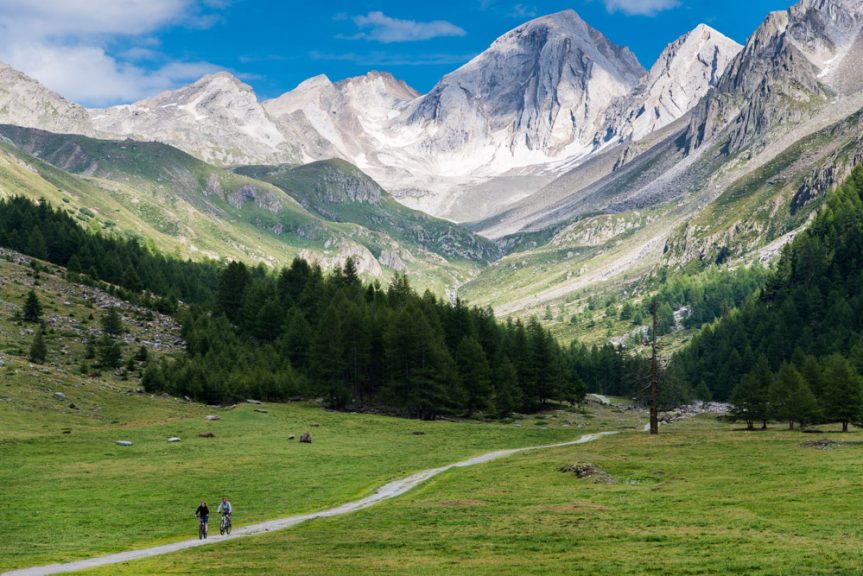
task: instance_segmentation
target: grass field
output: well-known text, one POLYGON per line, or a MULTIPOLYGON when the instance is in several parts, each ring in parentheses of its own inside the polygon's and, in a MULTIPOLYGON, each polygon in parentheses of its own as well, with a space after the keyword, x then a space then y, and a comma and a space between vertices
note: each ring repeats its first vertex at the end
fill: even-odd
POLYGON ((641 433, 627 433, 582 446, 526 453, 477 467, 450 471, 400 498, 349 516, 317 521, 289 530, 85 573, 90 574, 186 574, 205 569, 219 573, 332 575, 347 574, 575 574, 606 575, 667 574, 850 575, 863 571, 863 552, 859 545, 862 529, 855 513, 863 502, 863 488, 858 480, 863 447, 861 433, 814 435, 782 430, 748 433, 705 417, 669 426, 657 439, 641 433), (560 472, 559 467, 576 462, 597 464, 612 477, 608 483, 560 472), (827 451, 801 446, 804 441, 826 437, 847 442, 827 451))
MULTIPOLYGON (((313 403, 215 408, 171 398, 139 393, 135 375, 124 381, 117 372, 85 377, 78 371, 87 334, 92 335, 111 298, 100 291, 71 286, 50 267, 36 274, 28 265, 0 258, 0 491, 8 511, 0 516, 0 570, 85 558, 194 537, 197 526, 192 512, 202 498, 214 504, 227 493, 235 504, 237 526, 354 501, 393 479, 493 450, 572 440, 589 431, 618 430, 621 434, 581 446, 524 453, 475 467, 450 470, 401 497, 348 516, 310 522, 293 529, 93 571, 97 574, 188 574, 203 570, 239 574, 669 574, 851 575, 863 573, 862 529, 854 513, 863 505, 863 485, 858 481, 863 449, 863 432, 806 434, 776 426, 771 431, 749 433, 705 417, 674 424, 655 439, 638 431, 643 414, 592 405, 588 411, 557 411, 504 423, 460 421, 421 422, 380 416, 326 412, 313 403), (45 307, 49 362, 34 366, 25 357, 33 329, 16 318, 22 301, 32 287, 45 307), (576 462, 597 464, 611 477, 609 482, 581 479, 558 468, 576 462), (800 445, 815 438, 843 441, 823 451, 800 445), (288 438, 306 431, 314 436, 310 446, 288 438), (116 446, 116 440, 131 440, 132 447, 116 446), (214 438, 197 436, 211 430, 214 438)), ((124 308, 126 358, 143 342, 176 338, 176 325, 124 308)))

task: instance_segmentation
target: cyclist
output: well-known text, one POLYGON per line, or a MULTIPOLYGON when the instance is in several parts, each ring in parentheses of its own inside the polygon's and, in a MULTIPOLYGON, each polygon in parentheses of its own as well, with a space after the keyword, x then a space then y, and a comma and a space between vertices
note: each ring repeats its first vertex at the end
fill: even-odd
POLYGON ((218 507, 217 512, 224 515, 227 520, 228 525, 231 525, 232 507, 230 502, 225 495, 222 500, 218 507))
POLYGON ((203 500, 196 510, 195 515, 199 517, 200 521, 204 528, 203 533, 203 538, 207 538, 208 529, 208 525, 209 509, 207 503, 203 500))

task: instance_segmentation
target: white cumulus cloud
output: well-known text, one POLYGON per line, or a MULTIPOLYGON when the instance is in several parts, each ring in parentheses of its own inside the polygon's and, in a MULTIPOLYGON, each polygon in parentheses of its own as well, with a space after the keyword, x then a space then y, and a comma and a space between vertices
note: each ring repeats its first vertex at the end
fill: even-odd
POLYGON ((426 40, 441 37, 466 36, 465 30, 451 22, 440 20, 421 22, 414 20, 393 18, 380 11, 372 11, 365 15, 354 16, 353 21, 361 31, 349 36, 342 36, 342 38, 371 40, 383 43, 408 42, 426 40))
POLYGON ((97 106, 134 100, 197 78, 219 68, 207 62, 191 62, 170 59, 158 51, 158 40, 149 36, 168 26, 206 27, 212 24, 217 16, 212 10, 219 7, 211 0, 0 0, 0 60, 24 72, 65 97, 89 105, 97 106), (127 46, 122 50, 114 50, 119 43, 127 46))
POLYGON ((680 4, 680 0, 604 0, 605 6, 609 12, 622 12, 628 15, 653 16, 662 11, 678 7, 680 4))

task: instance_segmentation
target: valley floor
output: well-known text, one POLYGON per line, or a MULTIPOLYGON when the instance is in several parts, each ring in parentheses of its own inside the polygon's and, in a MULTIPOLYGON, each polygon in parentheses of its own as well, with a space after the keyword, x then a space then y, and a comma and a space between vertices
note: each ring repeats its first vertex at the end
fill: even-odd
MULTIPOLYGON (((215 504, 224 492, 233 499, 238 527, 290 514, 317 511, 367 496, 386 482, 487 451, 572 440, 591 430, 621 430, 595 443, 520 453, 472 467, 449 469, 395 499, 344 516, 316 519, 288 530, 252 536, 163 556, 94 569, 81 574, 189 574, 205 569, 238 574, 661 574, 857 574, 863 566, 863 553, 856 544, 863 532, 852 513, 863 501, 863 489, 854 481, 863 447, 862 432, 805 434, 775 426, 768 432, 748 432, 706 416, 670 425, 654 438, 640 432, 643 413, 592 404, 588 412, 555 412, 504 424, 457 422, 420 422, 376 416, 327 412, 314 405, 245 405, 219 410, 168 398, 128 395, 136 409, 117 418, 102 414, 84 426, 64 410, 36 405, 48 391, 34 384, 29 405, 22 395, 1 405, 4 420, 29 411, 30 418, 18 418, 15 432, 0 435, 0 479, 12 513, 3 517, 0 568, 5 570, 91 557, 188 539, 197 527, 192 513, 200 498, 215 504), (560 468, 576 463, 598 466, 598 475, 582 479, 560 468), (287 438, 304 430, 313 433, 311 446, 287 438), (133 440, 132 447, 115 446, 117 439, 133 440), (214 431, 215 438, 198 438, 201 431, 214 431), (217 422, 203 419, 208 412, 221 416, 217 422), (169 436, 181 436, 182 442, 167 444, 169 436)), ((78 391, 112 412, 111 397, 121 390, 92 391, 93 382, 81 382, 78 391)), ((18 385, 27 388, 29 366, 17 366, 18 385)))
POLYGON ((656 438, 633 432, 605 438, 596 443, 517 455, 476 467, 449 471, 402 497, 349 516, 318 520, 293 529, 86 573, 91 574, 188 574, 204 569, 237 574, 605 574, 807 574, 859 574, 863 564, 863 553, 858 545, 862 530, 853 512, 863 500, 863 490, 855 480, 862 448, 860 433, 815 435, 782 430, 748 433, 705 416, 672 425, 656 438), (602 468, 608 476, 581 479, 558 468, 576 462, 591 463, 602 468), (829 449, 817 449, 804 443, 825 438, 842 444, 824 443, 829 449))

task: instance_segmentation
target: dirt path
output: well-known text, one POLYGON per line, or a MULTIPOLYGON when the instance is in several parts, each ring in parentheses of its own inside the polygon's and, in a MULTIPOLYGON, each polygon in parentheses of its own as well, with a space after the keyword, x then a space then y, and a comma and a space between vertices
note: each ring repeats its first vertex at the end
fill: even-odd
POLYGON ((200 546, 213 544, 256 534, 286 529, 316 518, 326 518, 351 513, 399 496, 409 491, 429 479, 451 469, 473 466, 521 452, 534 450, 556 448, 587 443, 617 432, 603 432, 592 434, 587 434, 574 441, 529 447, 494 451, 459 462, 419 472, 403 479, 386 484, 368 497, 320 512, 292 516, 238 528, 229 536, 212 536, 206 540, 192 539, 149 548, 127 551, 99 557, 71 562, 20 569, 4 573, 0 576, 39 576, 72 572, 171 553, 200 546))

